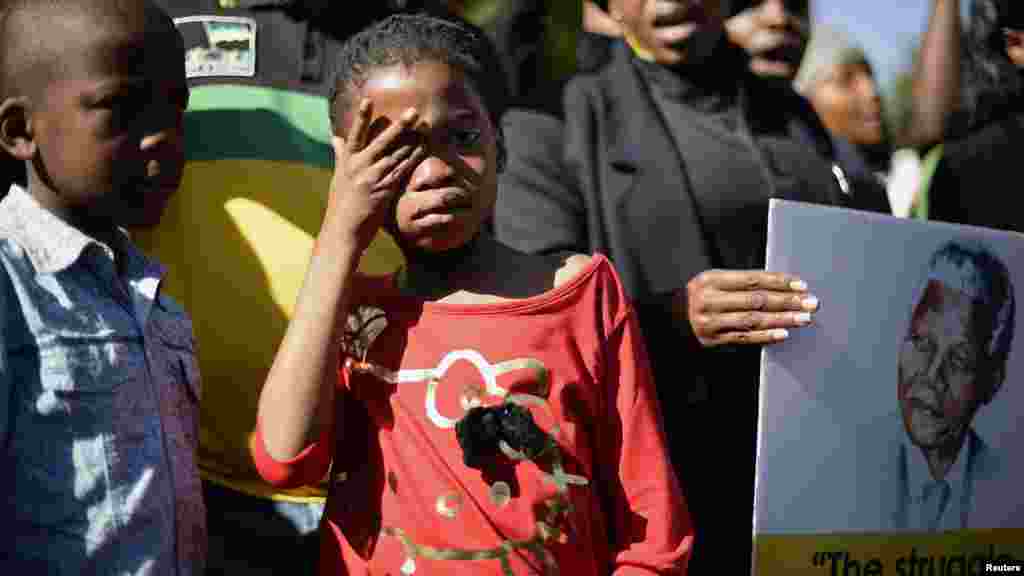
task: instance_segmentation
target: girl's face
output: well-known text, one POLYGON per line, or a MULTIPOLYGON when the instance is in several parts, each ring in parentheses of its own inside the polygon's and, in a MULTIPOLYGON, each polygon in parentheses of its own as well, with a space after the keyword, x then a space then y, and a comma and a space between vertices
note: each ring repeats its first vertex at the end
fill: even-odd
MULTIPOLYGON (((397 65, 373 71, 353 102, 364 96, 372 101, 374 114, 367 142, 393 122, 397 122, 406 109, 416 108, 420 118, 414 132, 398 140, 397 147, 417 140, 426 147, 426 155, 411 171, 402 184, 388 229, 399 244, 429 252, 440 252, 463 246, 474 237, 493 212, 497 186, 496 163, 496 131, 479 95, 459 69, 438 61, 422 61, 411 66, 397 65)), ((342 125, 348 126, 351 121, 351 111, 342 125)))

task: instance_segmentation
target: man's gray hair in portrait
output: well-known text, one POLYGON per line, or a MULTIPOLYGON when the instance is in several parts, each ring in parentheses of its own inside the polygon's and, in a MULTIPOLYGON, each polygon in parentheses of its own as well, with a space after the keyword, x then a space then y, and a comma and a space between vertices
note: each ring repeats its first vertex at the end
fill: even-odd
POLYGON ((930 282, 937 281, 970 297, 977 303, 975 310, 975 333, 981 337, 982 349, 986 354, 986 367, 992 370, 1001 369, 1005 366, 1011 347, 1015 325, 1015 303, 1014 288, 1006 265, 986 247, 978 242, 958 240, 943 244, 931 257, 926 276, 919 287, 913 301, 916 308, 920 302, 930 282))

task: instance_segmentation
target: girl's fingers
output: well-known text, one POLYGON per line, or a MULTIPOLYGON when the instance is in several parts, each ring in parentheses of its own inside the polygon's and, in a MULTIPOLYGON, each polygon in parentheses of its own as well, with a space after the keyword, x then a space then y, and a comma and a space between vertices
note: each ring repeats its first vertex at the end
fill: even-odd
POLYGON ((419 117, 418 112, 414 109, 410 108, 402 115, 398 121, 390 124, 385 130, 375 137, 369 143, 360 153, 368 165, 371 165, 383 157, 393 148, 399 137, 411 130, 414 124, 419 117))
POLYGON ((366 145, 366 140, 372 114, 372 101, 368 99, 363 98, 360 103, 349 131, 347 143, 350 154, 355 154, 362 150, 366 145))
POLYGON ((381 172, 382 176, 379 180, 376 188, 380 189, 394 186, 400 181, 422 160, 425 155, 426 151, 424 146, 420 145, 419 146, 411 147, 411 151, 404 153, 400 156, 392 155, 387 158, 387 163, 381 166, 381 172))

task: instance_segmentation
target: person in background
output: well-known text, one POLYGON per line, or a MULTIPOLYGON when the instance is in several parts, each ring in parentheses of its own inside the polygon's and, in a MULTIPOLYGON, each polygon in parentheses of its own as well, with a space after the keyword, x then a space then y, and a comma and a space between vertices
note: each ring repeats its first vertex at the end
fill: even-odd
MULTIPOLYGON (((410 0, 367 3, 371 10, 355 14, 347 3, 265 0, 162 0, 185 40, 185 61, 192 98, 185 117, 187 158, 182 188, 169 205, 163 228, 131 231, 141 246, 165 262, 171 272, 166 288, 192 313, 200 346, 197 356, 207 382, 202 403, 198 460, 209 511, 209 574, 313 574, 316 568, 318 529, 325 504, 326 484, 286 490, 273 487, 260 479, 247 449, 260 391, 289 318, 326 204, 326 191, 333 163, 329 132, 319 120, 326 114, 331 87, 328 65, 342 41, 372 20, 400 10, 436 9, 434 3, 410 0)), ((360 262, 365 272, 390 272, 403 262, 396 246, 383 234, 360 262)))
POLYGON ((776 78, 790 83, 796 76, 807 45, 810 29, 810 0, 738 0, 733 7, 734 14, 726 21, 726 30, 731 41, 746 50, 750 56, 750 68, 753 73, 766 78, 776 78))
POLYGON ((576 41, 581 17, 581 3, 558 0, 478 0, 453 3, 453 13, 473 21, 482 27, 495 44, 502 59, 512 104, 518 107, 551 112, 556 109, 560 88, 574 69, 576 41))
POLYGON ((862 48, 854 43, 841 31, 819 24, 815 28, 794 82, 795 89, 808 99, 830 134, 836 162, 843 168, 850 187, 851 207, 889 213, 890 203, 886 189, 891 155, 891 148, 883 120, 881 100, 872 69, 862 48))
POLYGON ((750 543, 757 413, 760 345, 784 341, 792 331, 810 323, 819 303, 799 278, 763 271, 769 198, 784 198, 828 205, 843 205, 842 193, 831 169, 829 136, 808 103, 785 82, 770 81, 751 73, 748 53, 726 40, 725 18, 732 13, 729 1, 669 2, 650 0, 616 0, 608 8, 624 34, 613 42, 610 61, 595 70, 575 77, 563 91, 563 119, 512 110, 503 122, 510 161, 501 178, 495 218, 497 239, 514 247, 534 253, 599 252, 609 254, 634 302, 651 355, 674 462, 684 487, 698 533, 691 568, 693 574, 750 573, 750 543), (808 147, 798 134, 811 134, 817 147, 808 147))
POLYGON ((965 35, 961 35, 958 3, 953 0, 932 0, 932 13, 923 44, 921 59, 915 78, 914 119, 921 139, 945 138, 941 154, 933 174, 927 200, 929 219, 1024 232, 1024 220, 1018 208, 1020 196, 1006 183, 1014 180, 1019 162, 1018 151, 1024 141, 1024 5, 1015 0, 975 0, 970 7, 970 24, 965 35))
MULTIPOLYGON (((750 67, 752 72, 765 78, 778 78, 790 82, 796 75, 808 38, 809 22, 809 0, 738 0, 731 5, 732 15, 724 23, 730 42, 745 49, 750 56, 750 67)), ((583 22, 581 38, 581 47, 584 55, 580 57, 580 70, 594 70, 608 61, 612 39, 622 36, 621 26, 609 14, 609 4, 614 5, 621 0, 585 0, 583 4, 583 22)))

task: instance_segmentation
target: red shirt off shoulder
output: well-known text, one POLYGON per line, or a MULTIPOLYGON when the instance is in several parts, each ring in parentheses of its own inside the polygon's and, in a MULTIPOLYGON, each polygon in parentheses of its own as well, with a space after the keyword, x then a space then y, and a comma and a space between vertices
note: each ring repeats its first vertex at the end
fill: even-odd
POLYGON ((258 469, 268 481, 283 486, 318 483, 328 471, 333 479, 323 525, 320 574, 384 575, 415 574, 558 574, 571 575, 684 574, 694 535, 678 482, 671 468, 647 358, 634 313, 608 260, 597 255, 582 273, 559 287, 533 298, 483 305, 429 303, 398 294, 391 278, 359 278, 345 346, 348 361, 339 372, 338 426, 290 462, 275 461, 266 453, 258 428, 251 447, 258 469), (470 408, 514 403, 526 408, 552 441, 550 448, 532 460, 506 446, 483 471, 465 466, 455 424, 470 408))

